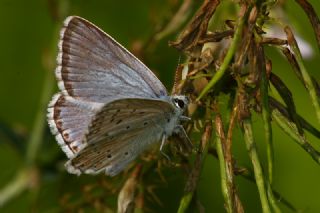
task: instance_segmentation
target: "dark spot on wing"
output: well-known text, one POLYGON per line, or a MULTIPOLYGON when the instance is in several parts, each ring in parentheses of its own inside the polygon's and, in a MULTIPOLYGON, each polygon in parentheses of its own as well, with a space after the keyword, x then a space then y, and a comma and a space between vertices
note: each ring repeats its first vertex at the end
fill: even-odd
POLYGON ((122 122, 121 118, 120 120, 119 120, 115 123, 118 124, 122 122))
POLYGON ((168 124, 170 122, 170 118, 168 118, 167 120, 168 124))
POLYGON ((69 139, 69 134, 65 132, 63 134, 64 139, 67 140, 69 139))
POLYGON ((76 152, 78 152, 78 146, 72 146, 72 149, 76 152))
POLYGON ((126 152, 125 151, 125 155, 128 155, 130 153, 126 152))
POLYGON ((149 122, 144 122, 143 126, 144 125, 145 127, 148 123, 149 122))
POLYGON ((161 90, 159 91, 160 95, 161 96, 165 96, 166 94, 167 93, 163 90, 161 90))
POLYGON ((129 129, 130 127, 131 126, 127 126, 126 129, 129 129))
POLYGON ((62 128, 62 122, 63 121, 59 120, 57 121, 56 122, 57 128, 60 129, 62 128))
POLYGON ((110 154, 108 154, 107 157, 110 158, 113 156, 110 154))
POLYGON ((94 147, 94 152, 98 153, 96 154, 101 154, 101 151, 99 149, 95 148, 94 147))

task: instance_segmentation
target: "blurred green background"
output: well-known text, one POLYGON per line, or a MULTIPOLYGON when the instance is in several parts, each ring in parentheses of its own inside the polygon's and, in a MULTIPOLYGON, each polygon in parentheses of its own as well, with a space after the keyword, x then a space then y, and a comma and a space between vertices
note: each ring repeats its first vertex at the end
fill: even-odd
MULTIPOLYGON (((32 130, 41 125, 35 123, 37 114, 45 113, 47 103, 40 104, 41 95, 46 86, 45 77, 53 78, 53 71, 58 33, 63 20, 57 22, 54 17, 73 15, 79 15, 94 23, 130 50, 134 52, 173 16, 183 1, 176 0, 98 1, 75 0, 67 1, 41 0, 0 0, 0 98, 0 189, 5 188, 21 171, 25 164, 25 159, 32 130)), ((67 174, 63 167, 66 158, 58 146, 45 123, 45 130, 36 158, 36 168, 33 173, 26 175, 35 175, 26 189, 0 207, 0 212, 57 212, 66 211, 66 200, 71 202, 77 210, 77 205, 89 212, 93 211, 90 201, 81 201, 81 196, 89 196, 84 186, 91 185, 95 188, 93 194, 103 197, 103 201, 112 209, 116 209, 116 197, 104 191, 109 187, 99 189, 105 179, 116 186, 121 186, 125 177, 113 179, 102 175, 95 177, 84 176, 78 177, 67 174)), ((297 145, 274 125, 275 166, 274 189, 297 208, 306 212, 320 212, 320 167, 297 145)), ((320 55, 311 26, 306 16, 294 1, 284 1, 283 7, 275 12, 274 17, 282 17, 310 47, 313 53, 312 57, 305 57, 305 63, 309 72, 320 81, 320 55)), ((167 42, 176 38, 176 33, 164 38, 150 48, 138 55, 159 77, 168 88, 172 88, 173 74, 178 63, 179 54, 175 49, 168 47, 167 42)), ((183 191, 185 178, 179 168, 170 168, 165 171, 167 182, 159 180, 154 192, 162 203, 158 203, 151 199, 146 200, 147 212, 176 212, 183 191)), ((307 93, 279 52, 270 47, 267 51, 267 56, 272 59, 273 69, 285 82, 291 90, 299 113, 319 129, 312 106, 307 93)), ((220 183, 219 166, 215 158, 208 155, 196 194, 207 212, 224 212, 220 183)), ((262 212, 256 186, 243 178, 236 177, 238 190, 246 212, 262 212)), ((249 167, 251 166, 240 131, 234 134, 233 153, 239 165, 249 167)), ((227 1, 218 10, 211 27, 221 26, 225 19, 234 19, 236 14, 234 8, 229 6, 234 1, 227 1)), ((266 157, 264 143, 263 128, 260 117, 255 116, 253 121, 255 134, 264 167, 266 157)), ((320 140, 308 135, 312 144, 320 151, 320 140)), ((319 15, 320 11, 320 0, 310 0, 319 15)), ((201 1, 194 1, 192 11, 196 10, 201 1)), ((281 205, 283 212, 290 212, 287 208, 281 205)), ((277 97, 276 91, 273 96, 277 97)), ((53 92, 57 90, 56 85, 53 92)))

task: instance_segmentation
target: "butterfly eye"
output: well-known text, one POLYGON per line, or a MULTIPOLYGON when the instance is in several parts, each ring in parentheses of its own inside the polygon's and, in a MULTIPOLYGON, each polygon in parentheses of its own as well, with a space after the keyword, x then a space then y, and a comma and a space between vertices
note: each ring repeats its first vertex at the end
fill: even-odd
POLYGON ((185 104, 184 101, 183 101, 179 99, 174 99, 174 101, 177 107, 182 108, 180 109, 184 108, 185 104))

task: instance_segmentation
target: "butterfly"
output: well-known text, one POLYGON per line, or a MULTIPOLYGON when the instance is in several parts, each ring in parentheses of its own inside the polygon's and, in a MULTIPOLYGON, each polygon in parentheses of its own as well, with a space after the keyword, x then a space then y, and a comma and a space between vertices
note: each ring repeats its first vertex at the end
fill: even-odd
POLYGON ((65 165, 68 172, 79 175, 83 173, 88 174, 97 174, 103 172, 112 177, 125 169, 127 165, 152 144, 161 142, 161 149, 167 138, 173 134, 181 135, 189 140, 183 127, 179 122, 190 119, 182 115, 188 104, 188 97, 181 95, 170 96, 162 83, 143 63, 111 37, 89 21, 77 16, 71 16, 66 18, 60 33, 59 49, 55 74, 60 91, 54 95, 48 106, 48 112, 47 117, 50 128, 58 143, 69 159, 65 165))

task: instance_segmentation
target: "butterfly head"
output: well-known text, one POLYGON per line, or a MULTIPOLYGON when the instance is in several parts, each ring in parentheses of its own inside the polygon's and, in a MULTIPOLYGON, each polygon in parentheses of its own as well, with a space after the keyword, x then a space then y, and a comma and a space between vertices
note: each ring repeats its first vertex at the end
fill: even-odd
POLYGON ((177 109, 182 112, 184 112, 184 111, 189 103, 188 97, 181 95, 175 95, 171 97, 172 102, 176 109, 177 109))

